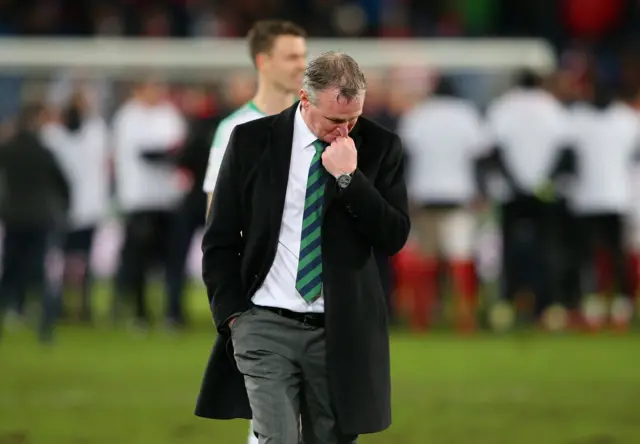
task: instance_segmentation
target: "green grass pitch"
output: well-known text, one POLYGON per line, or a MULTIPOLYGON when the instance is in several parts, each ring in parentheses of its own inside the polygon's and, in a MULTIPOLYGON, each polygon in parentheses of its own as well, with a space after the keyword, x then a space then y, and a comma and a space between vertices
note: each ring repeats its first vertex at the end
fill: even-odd
MULTIPOLYGON (((392 334, 393 425, 387 432, 360 438, 362 444, 640 444, 640 338, 637 334, 623 335, 602 334, 593 336, 529 334, 494 335, 483 334, 465 339, 441 333, 418 336, 397 332, 392 334)), ((197 328, 187 333, 173 334, 158 328, 144 337, 102 326, 95 329, 60 327, 54 348, 40 348, 32 331, 22 330, 5 334, 0 345, 0 444, 241 444, 246 443, 247 421, 210 421, 194 417, 193 410, 202 373, 214 335, 203 294, 197 291, 191 296, 191 311, 199 320, 197 328)))

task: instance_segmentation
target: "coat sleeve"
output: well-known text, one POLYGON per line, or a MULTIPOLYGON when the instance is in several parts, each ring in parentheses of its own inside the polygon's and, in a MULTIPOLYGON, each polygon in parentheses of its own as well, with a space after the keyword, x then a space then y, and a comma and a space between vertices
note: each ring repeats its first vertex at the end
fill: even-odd
POLYGON ((370 181, 360 170, 356 170, 349 186, 337 195, 337 199, 347 211, 357 231, 369 241, 372 247, 385 254, 390 256, 395 254, 402 249, 406 242, 410 231, 410 219, 408 213, 408 201, 406 185, 404 175, 404 157, 400 138, 394 134, 391 145, 381 163, 379 172, 375 182, 370 181))
POLYGON ((228 333, 228 322, 233 317, 250 308, 242 288, 241 275, 241 263, 244 241, 242 235, 242 228, 240 172, 238 153, 241 148, 234 130, 221 166, 216 186, 216 197, 213 201, 211 209, 208 215, 202 242, 202 273, 214 322, 220 333, 228 333))

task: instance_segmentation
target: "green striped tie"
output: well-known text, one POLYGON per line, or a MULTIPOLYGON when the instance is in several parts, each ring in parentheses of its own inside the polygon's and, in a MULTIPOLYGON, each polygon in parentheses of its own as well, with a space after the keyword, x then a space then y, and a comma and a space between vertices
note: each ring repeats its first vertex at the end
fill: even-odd
POLYGON ((325 185, 328 175, 322 164, 321 154, 327 145, 318 139, 313 144, 316 150, 309 169, 305 201, 298 269, 296 281, 296 288, 305 301, 311 302, 320 296, 322 288, 322 266, 321 243, 321 224, 325 185))

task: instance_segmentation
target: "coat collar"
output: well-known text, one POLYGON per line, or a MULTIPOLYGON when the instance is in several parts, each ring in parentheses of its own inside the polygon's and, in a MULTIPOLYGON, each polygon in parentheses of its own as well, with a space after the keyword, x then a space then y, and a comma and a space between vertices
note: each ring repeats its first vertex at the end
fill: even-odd
MULTIPOLYGON (((300 101, 296 101, 293 105, 275 116, 272 125, 268 148, 270 152, 266 158, 269 165, 269 177, 271 188, 272 217, 276 222, 282 218, 288 181, 292 150, 295 115, 300 101)), ((331 205, 336 194, 336 184, 334 178, 329 178, 325 190, 325 201, 323 211, 323 215, 331 205)), ((350 132, 350 136, 353 140, 357 150, 360 151, 362 138, 359 121, 350 132)))

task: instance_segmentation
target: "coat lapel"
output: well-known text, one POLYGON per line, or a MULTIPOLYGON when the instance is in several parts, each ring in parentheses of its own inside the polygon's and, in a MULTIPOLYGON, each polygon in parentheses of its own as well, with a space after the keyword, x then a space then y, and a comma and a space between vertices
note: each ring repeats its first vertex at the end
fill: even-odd
POLYGON ((290 167, 293 137, 294 119, 298 103, 296 102, 293 106, 285 110, 276 117, 273 122, 271 136, 269 142, 269 155, 265 157, 268 163, 270 192, 270 220, 272 228, 276 228, 277 233, 280 229, 285 201, 290 167))
MULTIPOLYGON (((323 216, 332 203, 334 199, 337 192, 337 187, 336 182, 334 178, 330 177, 327 183, 325 190, 324 202, 323 211, 323 216)), ((360 150, 362 139, 359 129, 360 126, 358 122, 352 130, 349 135, 354 141, 355 146, 358 153, 358 159, 360 156, 360 150)))

